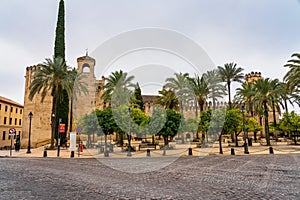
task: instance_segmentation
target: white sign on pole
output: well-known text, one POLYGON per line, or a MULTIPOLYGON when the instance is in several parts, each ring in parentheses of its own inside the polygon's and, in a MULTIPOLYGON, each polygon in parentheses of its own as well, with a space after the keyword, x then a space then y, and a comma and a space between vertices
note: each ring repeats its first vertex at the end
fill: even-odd
POLYGON ((76 149, 76 132, 70 132, 70 151, 75 151, 76 149))

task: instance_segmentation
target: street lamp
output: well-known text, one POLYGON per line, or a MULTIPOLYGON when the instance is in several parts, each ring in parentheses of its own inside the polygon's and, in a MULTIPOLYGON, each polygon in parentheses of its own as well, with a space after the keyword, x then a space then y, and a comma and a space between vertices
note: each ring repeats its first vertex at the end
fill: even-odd
POLYGON ((52 122, 51 120, 51 127, 52 125, 51 129, 52 127, 51 134, 51 147, 49 148, 54 149, 54 141, 55 127, 55 117, 56 117, 54 113, 52 113, 51 118, 52 122))
POLYGON ((29 119, 29 131, 28 138, 28 142, 27 153, 26 151, 27 154, 31 153, 31 145, 30 147, 31 143, 30 145, 31 141, 31 123, 33 115, 31 111, 28 115, 29 119))
POLYGON ((131 110, 129 106, 128 110, 129 124, 129 128, 127 136, 128 140, 128 151, 127 156, 131 156, 131 130, 130 132, 131 124, 131 110))
POLYGON ((245 109, 244 105, 242 105, 241 109, 242 115, 243 125, 243 129, 244 137, 243 135, 244 141, 244 152, 245 154, 249 154, 247 141, 247 137, 245 129, 245 117, 244 115, 245 109))
POLYGON ((60 130, 61 132, 60 127, 62 120, 60 117, 59 119, 58 134, 57 142, 58 140, 57 145, 57 157, 61 156, 60 155, 60 145, 61 141, 59 140, 61 140, 60 135, 60 130))

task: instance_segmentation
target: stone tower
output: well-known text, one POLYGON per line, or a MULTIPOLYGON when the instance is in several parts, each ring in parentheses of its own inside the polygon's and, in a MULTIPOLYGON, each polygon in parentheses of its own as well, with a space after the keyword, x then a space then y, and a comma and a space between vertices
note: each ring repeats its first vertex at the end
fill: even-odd
POLYGON ((28 115, 31 111, 33 114, 31 129, 31 147, 37 147, 46 144, 50 142, 51 134, 51 123, 52 101, 52 97, 49 92, 41 104, 41 96, 36 94, 32 101, 28 99, 30 91, 29 87, 32 81, 32 77, 34 74, 34 72, 41 66, 37 65, 35 66, 26 67, 25 84, 24 104, 23 123, 22 127, 23 137, 21 143, 23 148, 27 146, 29 129, 29 119, 28 115))
POLYGON ((89 56, 87 52, 86 55, 82 57, 77 58, 77 62, 78 66, 77 69, 81 77, 81 81, 85 84, 85 86, 88 90, 88 94, 84 94, 73 96, 73 123, 77 123, 75 122, 82 116, 86 114, 89 114, 92 110, 97 109, 103 109, 103 103, 102 98, 104 82, 104 77, 101 78, 103 79, 98 80, 96 79, 94 71, 96 62, 94 58, 93 58, 89 56))

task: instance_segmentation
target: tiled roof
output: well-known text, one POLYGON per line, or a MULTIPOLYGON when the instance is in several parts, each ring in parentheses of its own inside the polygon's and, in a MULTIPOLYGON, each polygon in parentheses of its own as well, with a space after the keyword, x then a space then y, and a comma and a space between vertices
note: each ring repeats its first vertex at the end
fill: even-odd
POLYGON ((14 105, 20 107, 24 108, 22 107, 24 106, 14 101, 4 97, 0 96, 0 102, 2 102, 14 105))

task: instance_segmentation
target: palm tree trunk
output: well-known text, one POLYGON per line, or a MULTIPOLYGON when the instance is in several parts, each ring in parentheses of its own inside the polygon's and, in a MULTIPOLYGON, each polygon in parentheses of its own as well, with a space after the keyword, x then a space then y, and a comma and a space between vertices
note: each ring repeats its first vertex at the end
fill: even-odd
POLYGON ((197 120, 198 117, 198 106, 196 98, 194 102, 195 102, 195 116, 197 120))
POLYGON ((204 109, 204 102, 201 98, 201 100, 198 100, 199 107, 200 109, 200 114, 204 109))
POLYGON ((53 91, 52 104, 52 113, 51 117, 52 123, 51 122, 52 127, 51 134, 51 142, 50 149, 54 149, 54 139, 56 127, 56 114, 57 100, 57 96, 53 91))
POLYGON ((273 114, 274 130, 274 135, 277 142, 277 136, 276 132, 277 124, 276 117, 275 108, 275 104, 274 100, 272 100, 272 104, 273 114))
POLYGON ((264 102, 263 105, 264 105, 265 113, 265 132, 266 136, 267 146, 270 146, 270 140, 269 129, 268 114, 268 110, 266 102, 264 102))
POLYGON ((222 154, 223 154, 222 147, 222 133, 220 133, 219 140, 219 153, 222 154))
POLYGON ((286 113, 288 113, 288 112, 287 99, 284 99, 284 101, 286 113))
POLYGON ((227 82, 228 90, 229 104, 229 106, 230 110, 232 106, 231 103, 231 95, 230 86, 230 82, 227 82))
POLYGON ((216 108, 216 103, 215 94, 214 96, 215 91, 216 90, 212 89, 212 94, 213 106, 213 110, 217 109, 216 108))

